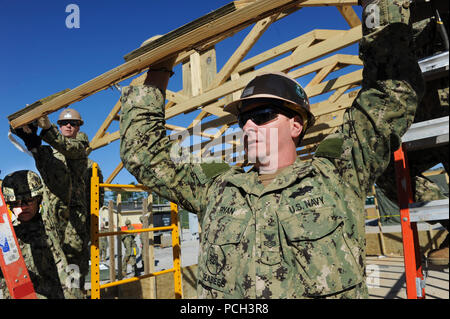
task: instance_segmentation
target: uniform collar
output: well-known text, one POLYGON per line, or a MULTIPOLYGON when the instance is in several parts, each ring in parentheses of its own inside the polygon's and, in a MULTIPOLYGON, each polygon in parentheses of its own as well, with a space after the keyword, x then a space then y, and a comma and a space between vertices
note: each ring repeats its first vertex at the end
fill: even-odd
POLYGON ((312 169, 311 161, 303 161, 298 157, 293 164, 287 167, 265 188, 258 180, 258 173, 253 168, 247 172, 239 171, 229 175, 225 176, 225 180, 233 185, 242 189, 247 193, 255 195, 259 197, 266 193, 280 190, 290 186, 296 181, 309 173, 312 169))

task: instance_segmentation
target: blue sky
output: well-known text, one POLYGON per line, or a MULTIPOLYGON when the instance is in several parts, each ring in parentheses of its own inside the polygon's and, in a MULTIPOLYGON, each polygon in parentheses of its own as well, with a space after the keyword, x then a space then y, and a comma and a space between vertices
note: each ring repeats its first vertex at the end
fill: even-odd
MULTIPOLYGON (((74 88, 124 63, 123 56, 140 46, 142 42, 153 35, 167 33, 228 3, 230 1, 212 0, 191 1, 131 0, 26 1, 22 0, 9 1, 0 0, 0 37, 1 41, 0 60, 1 71, 0 86, 1 105, 0 110, 0 146, 3 155, 0 160, 0 178, 15 170, 26 169, 37 171, 32 158, 16 149, 7 138, 8 126, 7 116, 40 99, 67 88, 74 88), (65 8, 70 4, 76 4, 80 10, 80 28, 66 28, 67 13, 65 8)), ((248 55, 250 57, 316 28, 333 29, 348 29, 348 25, 335 7, 323 7, 319 8, 305 8, 272 25, 248 55)), ((91 139, 120 96, 117 90, 106 89, 70 106, 80 112, 85 122, 82 129, 91 139)), ((109 176, 119 162, 119 140, 91 153, 90 158, 99 163, 105 176, 109 176)), ((248 31, 247 29, 216 45, 218 71, 237 47, 248 31)), ((175 75, 169 84, 169 89, 176 91, 181 89, 181 68, 177 67, 175 75)), ((122 171, 113 182, 127 184, 136 180, 126 170, 122 171)), ((175 118, 171 123, 186 126, 191 122, 195 114, 175 118)), ((347 48, 347 53, 357 53, 357 45, 347 48)), ((52 122, 56 122, 59 111, 48 116, 52 122)), ((110 128, 109 132, 115 131, 119 127, 117 122, 110 128)), ((121 85, 126 85, 130 81, 123 81, 121 85)), ((354 8, 360 14, 359 8, 354 8)))

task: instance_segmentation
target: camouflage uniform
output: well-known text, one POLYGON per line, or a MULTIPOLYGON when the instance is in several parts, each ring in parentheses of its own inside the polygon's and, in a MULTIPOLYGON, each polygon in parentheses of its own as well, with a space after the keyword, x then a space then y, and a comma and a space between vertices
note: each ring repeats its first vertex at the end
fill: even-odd
MULTIPOLYGON (((449 150, 448 145, 420 150, 408 151, 407 155, 410 172, 414 201, 419 202, 443 199, 446 197, 438 186, 422 174, 422 173, 439 164, 443 165, 448 175, 449 172, 449 150)), ((431 80, 426 82, 426 90, 415 115, 414 122, 421 122, 446 116, 449 116, 449 79, 448 74, 446 76, 431 80)), ((423 58, 431 56, 437 52, 445 50, 437 28, 437 24, 435 19, 428 18, 413 23, 414 43, 414 48, 418 58, 423 58)), ((383 175, 378 178, 377 182, 377 186, 381 188, 384 194, 394 203, 398 203, 396 181, 394 177, 395 173, 394 159, 391 156, 391 162, 383 175)), ((445 26, 448 27, 448 12, 443 18, 445 26)), ((448 229, 449 225, 448 220, 442 220, 441 224, 448 229)), ((414 16, 420 16, 419 7, 414 12, 414 16)))
MULTIPOLYGON (((125 247, 125 253, 124 257, 122 261, 122 272, 123 276, 125 276, 127 272, 127 266, 129 263, 132 267, 132 271, 134 271, 134 275, 136 275, 137 271, 136 266, 136 258, 137 246, 135 240, 135 235, 133 234, 127 234, 122 236, 122 241, 125 247)), ((127 229, 130 230, 134 230, 134 228, 135 227, 131 226, 131 223, 127 223, 127 229)))
MULTIPOLYGON (((107 259, 108 241, 108 237, 103 236, 99 238, 100 261, 104 261, 107 259)), ((108 230, 106 227, 102 227, 101 231, 104 232, 108 230)))
POLYGON ((363 28, 364 36, 360 44, 360 55, 365 65, 362 89, 344 118, 344 124, 320 144, 312 160, 306 161, 296 160, 294 164, 286 168, 266 188, 259 182, 257 172, 221 164, 174 163, 169 153, 180 147, 166 136, 164 114, 164 96, 158 89, 147 86, 126 87, 122 90, 121 141, 121 157, 125 166, 140 182, 154 190, 159 195, 181 205, 187 210, 197 214, 202 228, 201 246, 198 267, 198 298, 368 298, 365 280, 365 248, 364 199, 377 177, 381 175, 389 162, 391 152, 399 147, 402 136, 413 121, 415 111, 423 89, 420 69, 410 49, 411 42, 410 29, 406 24, 389 22, 408 22, 408 7, 398 1, 387 8, 382 6, 380 20, 382 26, 374 30, 363 28))
POLYGON ((54 209, 55 222, 58 226, 58 234, 61 241, 63 250, 69 263, 79 266, 81 277, 81 284, 84 285, 84 278, 88 272, 90 230, 89 225, 89 212, 86 200, 86 188, 84 179, 87 168, 87 156, 86 149, 89 142, 86 136, 81 134, 75 138, 65 138, 53 124, 49 129, 41 132, 41 138, 51 146, 39 146, 32 152, 38 169, 41 175, 49 195, 49 203, 54 209))
MULTIPOLYGON (((13 221, 14 229, 25 263, 38 298, 43 299, 81 298, 81 295, 78 289, 67 288, 68 278, 71 274, 66 258, 63 252, 58 238, 56 225, 52 222, 53 218, 48 218, 52 213, 49 201, 48 193, 44 191, 43 195, 42 205, 37 214, 29 222, 21 222, 16 219, 13 221)), ((29 171, 20 171, 15 173, 14 179, 22 181, 28 179, 28 185, 42 185, 37 174, 29 174, 29 171), (16 177, 22 174, 21 178, 16 177)), ((3 298, 11 298, 3 276, 0 270, 0 284, 3 294, 3 298)), ((5 201, 14 201, 34 197, 34 195, 18 198, 12 194, 5 193, 5 201)), ((24 183, 20 185, 14 186, 14 190, 23 189, 24 183)), ((12 185, 7 180, 9 174, 5 179, 4 187, 12 185)), ((33 189, 33 186, 28 189, 33 189)))

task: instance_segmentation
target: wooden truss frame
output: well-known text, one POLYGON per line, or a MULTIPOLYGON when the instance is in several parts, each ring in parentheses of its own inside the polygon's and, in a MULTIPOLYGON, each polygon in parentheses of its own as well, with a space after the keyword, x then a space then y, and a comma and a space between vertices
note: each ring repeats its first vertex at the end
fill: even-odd
MULTIPOLYGON (((362 62, 357 55, 339 54, 329 55, 335 52, 358 42, 362 35, 361 22, 352 7, 357 4, 357 0, 243 0, 232 2, 210 14, 194 21, 161 37, 132 52, 125 57, 127 62, 73 89, 61 92, 53 96, 39 101, 9 116, 10 126, 20 127, 46 114, 52 113, 86 97, 142 72, 151 64, 172 55, 177 55, 176 65, 182 63, 183 77, 183 89, 178 92, 167 90, 166 119, 174 118, 200 109, 197 116, 187 128, 166 124, 166 128, 171 131, 179 131, 188 130, 191 134, 196 132, 209 141, 191 146, 195 149, 201 149, 202 154, 209 151, 212 146, 222 144, 224 140, 224 134, 230 126, 236 123, 236 118, 223 110, 223 106, 233 100, 239 98, 241 91, 252 78, 261 72, 284 72, 294 78, 299 78, 309 74, 315 74, 312 79, 304 88, 310 98, 328 93, 326 100, 311 105, 311 110, 316 117, 316 123, 306 134, 298 154, 305 159, 309 158, 321 140, 342 123, 343 113, 351 104, 357 93, 354 89, 360 86, 362 78, 362 68, 344 74, 347 66, 362 66, 362 62), (249 51, 271 24, 300 9, 309 6, 336 6, 351 28, 344 30, 314 30, 250 58, 244 59, 249 51), (215 44, 243 29, 253 24, 250 31, 219 72, 216 71, 215 54, 215 44), (342 75, 327 81, 331 73, 339 70, 342 75), (204 131, 211 128, 217 128, 217 133, 209 134, 204 131), (196 131, 196 125, 201 125, 201 129, 196 131)), ((113 122, 119 119, 121 104, 119 100, 114 106, 90 142, 91 150, 103 147, 120 138, 119 130, 112 133, 106 132, 113 122)), ((105 182, 109 184, 124 166, 120 163, 105 182)), ((132 80, 131 84, 143 83, 145 73, 132 80)))

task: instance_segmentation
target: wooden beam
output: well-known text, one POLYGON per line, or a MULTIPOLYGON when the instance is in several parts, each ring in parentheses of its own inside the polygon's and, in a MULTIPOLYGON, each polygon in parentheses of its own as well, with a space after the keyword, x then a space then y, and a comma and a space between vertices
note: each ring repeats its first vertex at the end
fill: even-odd
POLYGON ((352 5, 358 5, 358 0, 308 0, 301 3, 302 8, 303 7, 307 7, 324 6, 333 6, 352 5))
MULTIPOLYGON (((296 78, 316 71, 333 64, 338 63, 342 60, 352 60, 347 58, 347 55, 335 55, 330 57, 308 65, 300 69, 288 73, 291 77, 296 78), (344 57, 344 59, 341 58, 344 57)), ((223 106, 228 103, 225 99, 221 99, 217 101, 202 108, 202 110, 215 115, 220 118, 225 116, 229 116, 229 113, 223 111, 223 106)), ((336 89, 340 90, 340 86, 345 86, 345 83, 339 81, 333 86, 328 87, 331 89, 336 89)), ((353 82, 350 75, 350 77, 344 78, 347 81, 353 82)), ((359 77, 356 81, 357 85, 359 77)), ((354 61, 360 61, 359 59, 354 61)))
POLYGON ((201 122, 204 118, 208 116, 208 112, 202 110, 197 116, 191 123, 188 127, 189 128, 193 127, 201 122))
MULTIPOLYGON (((115 105, 105 120, 102 124, 97 132, 90 142, 90 149, 95 149, 99 148, 100 143, 103 146, 107 144, 104 143, 106 140, 102 143, 98 141, 106 135, 106 131, 114 120, 115 120, 121 108, 121 104, 120 99, 115 105)), ((178 93, 168 90, 166 90, 166 98, 171 101, 174 101, 178 103, 182 102, 187 100, 187 97, 183 96, 182 94, 178 93)), ((130 82, 130 86, 137 85, 142 85, 146 77, 146 73, 132 80, 131 84, 130 82)))
POLYGON ((362 80, 362 70, 358 70, 351 73, 342 76, 338 78, 321 83, 307 88, 305 91, 308 97, 316 96, 339 88, 351 84, 360 83, 362 80))
POLYGON ((279 14, 276 14, 261 20, 257 22, 249 33, 244 39, 240 45, 222 68, 208 88, 209 89, 217 87, 224 83, 230 76, 231 74, 257 41, 267 29, 277 18, 279 14))
MULTIPOLYGON (((75 102, 79 101, 116 83, 140 73, 150 65, 156 62, 167 58, 185 50, 197 43, 200 43, 218 35, 229 34, 236 32, 257 21, 276 12, 282 11, 294 5, 291 0, 259 0, 250 2, 234 2, 236 10, 212 21, 199 25, 195 28, 188 28, 184 33, 177 29, 181 35, 169 40, 166 43, 138 56, 119 66, 43 104, 33 108, 25 108, 22 115, 14 116, 12 115, 8 117, 10 124, 13 128, 19 127, 33 121, 42 116, 56 111, 75 102)), ((156 40, 158 41, 164 38, 164 36, 156 40)))
POLYGON ((90 147, 93 151, 94 150, 109 144, 114 141, 120 138, 120 131, 116 131, 112 133, 110 133, 106 132, 101 138, 99 138, 93 142, 90 143, 90 147))
POLYGON ((118 174, 123 168, 124 166, 122 162, 119 163, 119 164, 114 170, 108 178, 106 179, 105 184, 111 184, 112 181, 118 174))
POLYGON ((110 125, 114 120, 116 116, 119 112, 121 108, 121 104, 120 99, 115 105, 105 120, 102 124, 93 138, 90 143, 90 148, 94 150, 93 145, 97 144, 98 140, 105 136, 106 132, 110 125))
POLYGON ((202 81, 201 68, 200 55, 196 50, 190 57, 190 67, 191 65, 190 71, 191 91, 191 95, 193 96, 197 96, 201 94, 203 90, 202 87, 202 81))
POLYGON ((344 18, 351 28, 361 25, 361 21, 356 13, 352 7, 353 6, 347 5, 343 5, 341 6, 337 6, 337 8, 344 18))
POLYGON ((174 92, 170 90, 166 90, 166 99, 175 103, 181 103, 188 100, 190 98, 180 93, 182 92, 174 92))
POLYGON ((338 62, 334 62, 334 63, 328 65, 322 68, 316 75, 308 84, 304 89, 306 90, 307 89, 314 85, 318 84, 324 80, 335 68, 337 66, 338 62))
MULTIPOLYGON (((209 105, 204 108, 205 111, 200 113, 194 124, 194 122, 187 128, 189 135, 197 131, 197 126, 195 131, 193 126, 200 125, 203 131, 208 128, 221 126, 224 125, 230 125, 236 123, 236 118, 232 115, 220 109, 220 106, 223 106, 224 102, 221 100, 209 105), (208 122, 209 124, 201 123, 201 120, 206 117, 207 112, 215 112, 213 108, 217 108, 221 112, 218 119, 208 122), (219 124, 215 125, 209 125, 216 122, 219 124)), ((309 97, 319 95, 332 90, 348 89, 351 85, 358 84, 362 79, 362 70, 358 70, 353 72, 332 80, 307 87, 305 90, 309 97)), ((326 101, 311 105, 311 111, 316 115, 321 114, 326 111, 322 110, 327 107, 326 112, 330 112, 339 109, 344 105, 348 103, 350 105, 357 92, 352 92, 347 95, 345 100, 335 102, 334 105, 339 105, 339 108, 333 109, 333 104, 326 101)), ((90 146, 93 150, 107 145, 120 138, 120 132, 117 131, 111 134, 107 133, 103 137, 91 142, 90 146)), ((329 58, 328 63, 324 63, 325 60, 317 62, 319 66, 334 65, 335 61, 338 58, 334 56, 329 58)), ((166 128, 171 130, 182 131, 187 129, 171 125, 166 124, 166 128)), ((199 135, 208 138, 212 138, 212 136, 203 132, 199 135)), ((308 70, 311 70, 312 64, 308 66, 308 70)))
MULTIPOLYGON (((235 70, 236 73, 241 73, 250 69, 252 69, 256 66, 263 63, 294 50, 298 47, 306 43, 310 43, 316 39, 315 35, 315 31, 311 31, 294 39, 288 41, 284 43, 266 51, 246 60, 242 61, 235 70)), ((340 29, 339 33, 342 32, 340 29)))
MULTIPOLYGON (((316 118, 315 126, 309 130, 310 133, 306 134, 305 138, 321 134, 324 129, 328 129, 329 127, 324 125, 331 124, 330 128, 334 128, 342 123, 342 118, 343 114, 348 107, 350 107, 353 101, 356 96, 357 92, 350 92, 334 103, 330 103, 326 101, 317 103, 312 105, 311 109, 316 118)), ((209 141, 205 141, 191 146, 192 149, 205 149, 205 147, 210 148, 221 144, 227 140, 231 140, 231 139, 217 134, 209 141)), ((226 127, 228 127, 236 123, 231 117, 226 127)), ((225 132, 226 129, 222 131, 225 132)))
POLYGON ((166 112, 166 118, 170 118, 180 114, 188 112, 210 102, 244 87, 254 76, 263 72, 283 71, 319 58, 356 42, 362 37, 361 25, 347 31, 343 31, 339 34, 303 50, 302 55, 298 54, 294 58, 290 56, 279 60, 256 71, 245 74, 235 81, 229 81, 220 86, 190 100, 173 107, 166 112))
POLYGON ((316 103, 311 105, 311 112, 316 116, 320 116, 320 115, 338 111, 344 108, 350 107, 357 94, 359 90, 357 90, 344 94, 342 94, 340 98, 339 98, 334 101, 327 100, 316 103))

